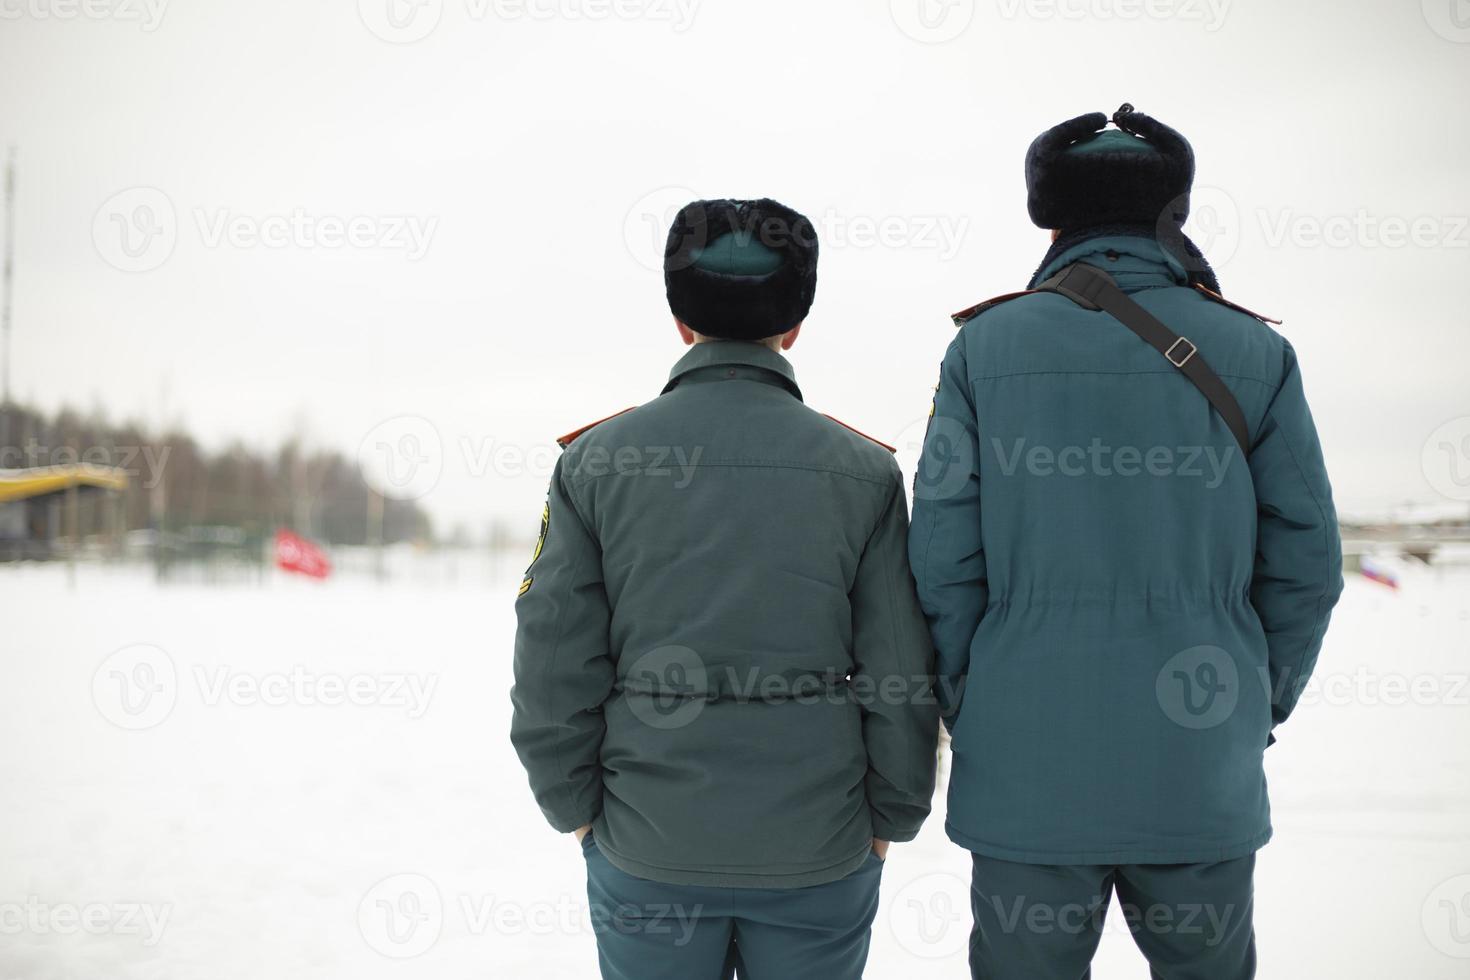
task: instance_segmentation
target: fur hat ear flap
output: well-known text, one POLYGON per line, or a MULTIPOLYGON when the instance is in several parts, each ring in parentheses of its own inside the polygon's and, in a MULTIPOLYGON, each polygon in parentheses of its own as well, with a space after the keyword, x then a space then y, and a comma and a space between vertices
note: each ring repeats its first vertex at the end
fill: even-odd
POLYGON ((1128 112, 1119 111, 1114 117, 1115 124, 1126 132, 1144 139, 1154 146, 1167 158, 1180 158, 1188 160, 1192 179, 1193 157, 1191 147, 1181 134, 1172 128, 1139 111, 1134 110, 1125 103, 1128 112))
POLYGON ((1078 116, 1059 124, 1036 137, 1029 148, 1026 157, 1026 168, 1029 182, 1033 170, 1048 164, 1078 140, 1091 135, 1104 128, 1109 120, 1101 111, 1078 116))

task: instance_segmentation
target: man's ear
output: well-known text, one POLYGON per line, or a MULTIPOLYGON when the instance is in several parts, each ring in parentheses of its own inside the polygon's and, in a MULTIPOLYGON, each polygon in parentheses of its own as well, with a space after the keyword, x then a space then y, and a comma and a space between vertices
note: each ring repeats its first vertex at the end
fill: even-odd
POLYGON ((782 335, 780 345, 782 351, 790 350, 797 340, 803 324, 799 324, 782 335))
POLYGON ((676 317, 674 321, 679 334, 684 344, 691 346, 696 342, 696 333, 676 317))

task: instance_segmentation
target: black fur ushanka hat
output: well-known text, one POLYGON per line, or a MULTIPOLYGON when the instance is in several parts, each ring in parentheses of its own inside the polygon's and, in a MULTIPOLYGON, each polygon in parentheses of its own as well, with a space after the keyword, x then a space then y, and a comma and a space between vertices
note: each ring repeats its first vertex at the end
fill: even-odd
POLYGON ((664 265, 667 296, 672 313, 685 325, 706 336, 737 340, 757 340, 786 332, 804 321, 813 303, 817 276, 818 242, 815 228, 805 216, 773 200, 721 200, 696 201, 682 208, 672 223, 666 246, 664 265))
POLYGON ((1031 221, 1041 228, 1069 231, 1097 225, 1132 223, 1182 226, 1189 213, 1189 196, 1194 174, 1193 149, 1180 133, 1125 104, 1111 118, 1117 130, 1106 130, 1108 119, 1101 111, 1078 116, 1041 133, 1031 144, 1024 163, 1031 221))

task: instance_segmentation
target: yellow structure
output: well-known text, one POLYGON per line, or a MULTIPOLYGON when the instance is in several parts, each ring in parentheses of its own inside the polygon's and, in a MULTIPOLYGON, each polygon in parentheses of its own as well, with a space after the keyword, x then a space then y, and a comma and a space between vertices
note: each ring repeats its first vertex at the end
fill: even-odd
POLYGON ((123 469, 86 464, 75 464, 15 470, 0 470, 0 504, 42 496, 78 487, 87 487, 117 491, 127 489, 127 474, 123 469))
POLYGON ((76 464, 0 471, 0 560, 47 559, 62 554, 74 557, 81 543, 80 499, 83 494, 113 493, 116 501, 100 512, 107 537, 116 545, 118 532, 122 527, 122 492, 128 485, 127 473, 123 469, 87 464, 76 464))

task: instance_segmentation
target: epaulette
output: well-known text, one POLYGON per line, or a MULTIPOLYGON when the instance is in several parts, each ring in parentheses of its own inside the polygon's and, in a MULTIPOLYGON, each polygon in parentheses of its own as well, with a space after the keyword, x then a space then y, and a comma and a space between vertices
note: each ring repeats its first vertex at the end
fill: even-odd
POLYGON ((571 443, 586 432, 607 421, 633 410, 633 406, 583 426, 557 438, 556 442, 562 449, 566 449, 571 443))
POLYGON ((993 297, 952 315, 952 319, 956 327, 961 327, 971 320, 993 307, 1016 298, 1038 292, 1038 290, 1023 290, 993 297))
POLYGON ((1200 284, 1196 284, 1195 288, 1208 298, 1227 307, 1250 316, 1268 324, 1280 325, 1283 321, 1262 315, 1226 299, 1219 294, 1200 284))
POLYGON ((870 441, 892 453, 896 453, 898 449, 858 430, 844 422, 830 415, 823 415, 828 419, 856 434, 870 441))

